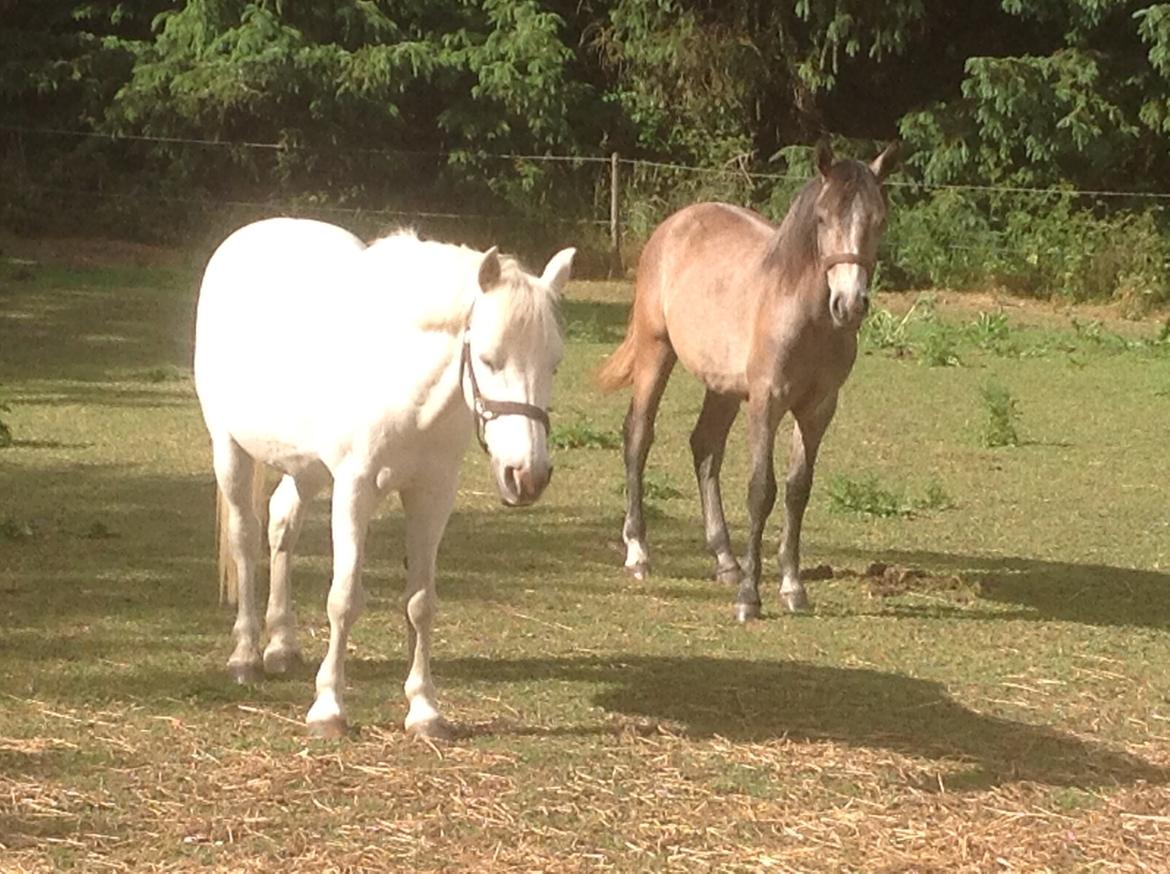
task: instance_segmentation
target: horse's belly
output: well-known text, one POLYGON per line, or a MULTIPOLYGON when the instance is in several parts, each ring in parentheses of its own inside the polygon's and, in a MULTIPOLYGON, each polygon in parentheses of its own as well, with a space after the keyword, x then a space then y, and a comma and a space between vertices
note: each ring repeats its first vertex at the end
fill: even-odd
POLYGON ((721 394, 746 395, 747 390, 746 373, 747 351, 737 339, 732 331, 707 334, 691 329, 670 332, 670 341, 680 362, 686 370, 703 382, 708 389, 721 394))

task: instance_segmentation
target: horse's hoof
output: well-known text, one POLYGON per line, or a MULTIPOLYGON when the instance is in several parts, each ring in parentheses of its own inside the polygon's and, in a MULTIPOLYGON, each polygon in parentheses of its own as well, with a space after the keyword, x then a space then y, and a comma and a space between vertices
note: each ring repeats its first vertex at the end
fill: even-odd
POLYGON ((735 616, 737 621, 742 624, 747 623, 748 621, 761 618, 762 612, 761 603, 751 603, 737 602, 735 606, 735 616))
POLYGON ((297 650, 277 650, 263 654, 264 673, 271 675, 281 675, 289 673, 301 667, 304 663, 301 653, 297 650))
POLYGON ((257 663, 251 662, 245 662, 241 663, 229 663, 228 668, 228 673, 238 685, 251 685, 259 682, 263 679, 264 674, 261 668, 257 663))
POLYGON ((801 614, 810 612, 811 607, 807 594, 803 589, 789 591, 780 591, 780 599, 788 613, 801 614))
POLYGON ((453 740, 457 733, 454 725, 440 715, 430 719, 412 724, 406 727, 407 734, 415 738, 444 742, 453 740))
POLYGON ((316 738, 332 740, 343 738, 348 734, 349 728, 346 720, 342 717, 337 716, 320 720, 307 722, 307 730, 310 736, 316 738))
POLYGON ((644 562, 639 562, 633 565, 627 565, 625 569, 631 575, 633 579, 640 582, 645 580, 649 575, 649 564, 644 562))
POLYGON ((722 568, 717 568, 715 574, 715 581, 720 584, 725 584, 738 585, 741 581, 743 575, 741 569, 737 566, 722 568))

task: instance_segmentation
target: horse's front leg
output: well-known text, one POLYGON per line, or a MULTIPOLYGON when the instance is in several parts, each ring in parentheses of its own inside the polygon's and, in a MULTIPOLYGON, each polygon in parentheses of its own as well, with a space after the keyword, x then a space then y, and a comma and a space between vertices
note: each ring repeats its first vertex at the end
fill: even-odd
POLYGON ((327 601, 327 610, 330 626, 329 646, 316 676, 316 698, 307 715, 308 728, 315 736, 336 737, 344 735, 347 729, 343 696, 345 680, 344 663, 349 632, 360 613, 364 600, 361 584, 361 568, 369 520, 376 501, 376 487, 369 477, 337 475, 332 500, 333 577, 327 601))
POLYGON ((811 490, 815 463, 820 444, 836 410, 837 396, 835 392, 809 411, 794 411, 796 425, 793 430, 785 497, 786 519, 779 556, 781 579, 780 597, 782 602, 790 612, 805 612, 809 607, 807 594, 800 580, 800 542, 803 518, 811 490))
POLYGON ((773 455, 776 428, 785 408, 766 392, 761 392, 750 397, 748 412, 748 435, 751 469, 748 493, 749 535, 741 580, 736 599, 736 619, 741 622, 761 617, 759 587, 762 567, 761 556, 763 534, 767 519, 774 505, 777 492, 773 455))
POLYGON ((441 474, 425 484, 415 486, 401 493, 406 522, 407 580, 404 609, 406 622, 409 671, 404 686, 409 709, 404 725, 407 732, 416 736, 448 740, 453 734, 453 728, 439 713, 430 668, 432 629, 437 606, 435 575, 437 551, 454 503, 456 484, 453 470, 441 474))

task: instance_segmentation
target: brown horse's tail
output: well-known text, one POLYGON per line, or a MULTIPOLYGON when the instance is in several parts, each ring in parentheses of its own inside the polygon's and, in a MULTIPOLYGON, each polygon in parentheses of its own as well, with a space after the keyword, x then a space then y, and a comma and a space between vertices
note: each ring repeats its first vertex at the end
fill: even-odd
MULTIPOLYGON (((228 505, 222 490, 217 487, 216 521, 215 525, 217 557, 217 577, 219 585, 219 599, 221 604, 236 605, 238 597, 238 569, 230 551, 227 533, 228 505)), ((251 489, 253 505, 262 522, 265 516, 264 489, 266 474, 266 466, 256 461, 253 466, 252 485, 251 489)))
POLYGON ((611 392, 631 384, 633 376, 633 367, 637 347, 636 324, 633 311, 632 311, 624 340, 601 366, 596 377, 603 392, 611 392))

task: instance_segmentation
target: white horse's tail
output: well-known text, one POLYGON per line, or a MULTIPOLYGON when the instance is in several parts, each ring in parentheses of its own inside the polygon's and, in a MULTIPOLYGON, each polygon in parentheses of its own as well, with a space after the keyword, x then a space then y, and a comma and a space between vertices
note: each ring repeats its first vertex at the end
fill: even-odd
MULTIPOLYGON (((227 532, 228 505, 222 490, 217 487, 216 523, 217 575, 219 586, 219 600, 221 604, 236 605, 238 597, 238 569, 231 555, 227 532)), ((259 462, 254 462, 251 493, 254 509, 261 522, 262 531, 266 523, 265 483, 267 470, 267 466, 259 462)))

